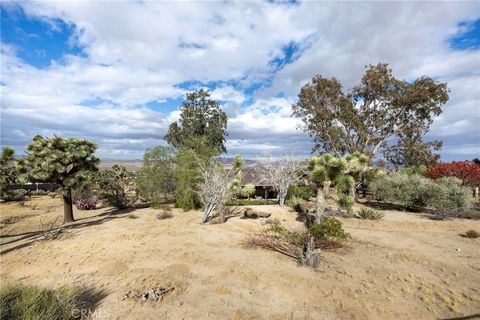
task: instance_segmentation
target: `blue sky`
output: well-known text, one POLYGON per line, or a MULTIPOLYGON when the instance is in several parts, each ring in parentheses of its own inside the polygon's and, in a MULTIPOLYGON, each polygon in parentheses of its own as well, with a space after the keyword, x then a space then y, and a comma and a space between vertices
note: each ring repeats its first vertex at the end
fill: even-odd
POLYGON ((298 2, 294 3, 254 2, 42 2, 1 2, 1 146, 12 146, 20 153, 35 134, 77 136, 93 140, 99 145, 99 154, 101 158, 140 159, 146 148, 165 143, 162 139, 170 123, 178 118, 178 110, 186 92, 201 87, 210 89, 212 97, 220 101, 229 118, 227 147, 228 155, 241 154, 253 158, 267 151, 277 154, 294 150, 300 155, 309 155, 312 145, 309 136, 297 130, 298 120, 290 117, 291 108, 302 85, 318 74, 337 77, 347 89, 356 84, 363 73, 365 65, 388 61, 397 77, 407 79, 427 75, 449 83, 450 97, 442 115, 434 120, 428 139, 443 139, 442 160, 462 160, 480 156, 480 8, 479 2, 444 3, 408 2, 370 3, 298 2))

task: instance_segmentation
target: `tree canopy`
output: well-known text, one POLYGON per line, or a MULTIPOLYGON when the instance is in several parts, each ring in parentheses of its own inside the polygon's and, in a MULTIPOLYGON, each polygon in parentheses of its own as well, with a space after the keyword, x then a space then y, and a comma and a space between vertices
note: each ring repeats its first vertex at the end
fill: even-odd
POLYGON ((397 79, 392 75, 392 71, 387 64, 368 65, 359 85, 355 86, 349 93, 345 93, 340 82, 335 78, 328 79, 318 75, 313 78, 311 83, 307 83, 301 90, 298 96, 298 102, 293 105, 293 116, 300 118, 303 122, 301 129, 310 134, 315 144, 314 151, 327 151, 339 156, 354 152, 375 155, 392 150, 392 142, 407 135, 421 137, 428 131, 434 117, 439 115, 442 111, 441 106, 445 104, 449 97, 446 83, 439 83, 428 77, 423 76, 411 82, 397 79))
POLYGON ((217 154, 226 152, 225 144, 225 140, 227 124, 227 116, 225 112, 221 110, 218 102, 210 99, 210 95, 208 90, 201 89, 187 94, 186 98, 181 107, 180 119, 169 126, 169 130, 165 136, 165 140, 174 147, 180 149, 188 149, 196 151, 201 145, 215 150, 217 154))
POLYGON ((75 138, 64 138, 56 136, 49 138, 38 135, 33 138, 32 143, 26 146, 26 155, 18 160, 19 179, 24 182, 46 182, 59 184, 64 189, 64 221, 67 222, 73 221, 73 214, 71 194, 71 188, 78 186, 87 176, 92 171, 97 171, 97 165, 99 160, 94 154, 97 147, 94 143, 86 140, 75 138))

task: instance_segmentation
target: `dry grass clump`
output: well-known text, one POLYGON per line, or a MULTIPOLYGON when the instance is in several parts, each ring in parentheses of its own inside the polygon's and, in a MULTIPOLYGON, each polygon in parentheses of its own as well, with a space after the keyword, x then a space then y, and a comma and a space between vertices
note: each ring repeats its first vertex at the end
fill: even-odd
POLYGON ((166 219, 172 218, 173 216, 173 214, 169 212, 165 211, 163 211, 161 212, 156 215, 157 219, 161 220, 166 219))
POLYGON ((136 219, 139 217, 133 214, 129 214, 128 217, 130 219, 136 219))
POLYGON ((80 316, 83 310, 88 311, 95 307, 95 304, 105 296, 105 293, 101 292, 96 293, 90 289, 67 288, 57 289, 48 289, 31 286, 27 286, 15 284, 11 284, 3 287, 0 291, 0 319, 15 319, 32 320, 47 319, 70 320, 80 316))
POLYGON ((279 219, 278 218, 272 219, 269 218, 265 220, 264 223, 264 224, 273 225, 280 225, 281 223, 279 219))
POLYGON ((473 239, 478 238, 480 237, 480 232, 477 231, 472 229, 473 230, 469 230, 465 233, 465 237, 473 239))

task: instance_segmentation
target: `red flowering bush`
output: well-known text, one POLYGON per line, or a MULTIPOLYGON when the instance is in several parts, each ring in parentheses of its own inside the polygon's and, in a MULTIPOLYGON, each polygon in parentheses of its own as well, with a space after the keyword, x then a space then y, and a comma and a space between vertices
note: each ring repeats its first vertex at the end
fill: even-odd
POLYGON ((96 208, 97 201, 93 199, 80 199, 75 202, 75 205, 78 210, 92 210, 96 208))
POLYGON ((480 166, 472 161, 463 161, 459 162, 443 163, 437 165, 434 167, 429 169, 424 175, 429 178, 434 179, 438 179, 444 177, 455 177, 463 181, 463 184, 471 187, 475 187, 480 186, 480 166))

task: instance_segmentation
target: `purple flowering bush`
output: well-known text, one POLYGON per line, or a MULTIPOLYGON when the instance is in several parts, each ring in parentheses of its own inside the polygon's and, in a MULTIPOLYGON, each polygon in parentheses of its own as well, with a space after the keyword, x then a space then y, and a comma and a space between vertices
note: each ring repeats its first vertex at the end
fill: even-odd
POLYGON ((75 205, 78 210, 91 210, 96 208, 97 201, 93 199, 80 199, 76 201, 74 205, 75 205))

